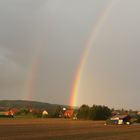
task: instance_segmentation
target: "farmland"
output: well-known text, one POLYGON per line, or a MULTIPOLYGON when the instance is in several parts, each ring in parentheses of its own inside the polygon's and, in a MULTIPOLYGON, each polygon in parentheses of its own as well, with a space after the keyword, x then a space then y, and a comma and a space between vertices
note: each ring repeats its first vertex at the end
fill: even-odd
POLYGON ((109 126, 105 126, 103 121, 82 121, 78 121, 63 119, 0 119, 0 140, 41 140, 45 139, 50 140, 125 140, 132 139, 139 140, 140 138, 140 126, 133 125, 127 126, 126 125, 118 126, 111 125, 109 126))

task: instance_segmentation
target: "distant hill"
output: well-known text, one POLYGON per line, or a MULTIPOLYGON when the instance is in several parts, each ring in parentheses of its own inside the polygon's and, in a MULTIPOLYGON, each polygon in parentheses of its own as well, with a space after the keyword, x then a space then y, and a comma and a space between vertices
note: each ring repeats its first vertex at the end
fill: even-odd
POLYGON ((65 107, 69 107, 68 106, 62 105, 53 104, 41 102, 33 101, 19 100, 0 100, 0 108, 6 108, 4 109, 9 108, 19 108, 17 109, 24 108, 32 108, 41 109, 45 109, 51 112, 55 110, 57 106, 65 107))

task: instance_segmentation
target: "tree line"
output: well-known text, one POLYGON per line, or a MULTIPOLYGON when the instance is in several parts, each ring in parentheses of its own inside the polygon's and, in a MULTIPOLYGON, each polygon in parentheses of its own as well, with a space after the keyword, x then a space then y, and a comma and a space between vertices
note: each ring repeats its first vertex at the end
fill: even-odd
POLYGON ((110 109, 106 106, 96 105, 92 105, 94 106, 90 107, 87 105, 82 105, 77 111, 77 117, 78 119, 91 120, 104 120, 108 119, 111 115, 111 109, 110 109))

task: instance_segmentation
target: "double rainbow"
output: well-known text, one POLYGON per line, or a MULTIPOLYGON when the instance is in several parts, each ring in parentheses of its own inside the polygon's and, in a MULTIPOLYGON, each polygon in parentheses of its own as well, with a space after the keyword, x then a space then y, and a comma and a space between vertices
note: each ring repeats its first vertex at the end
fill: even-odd
MULTIPOLYGON (((96 24, 94 24, 93 28, 89 37, 87 43, 84 48, 83 53, 81 56, 80 62, 77 69, 71 92, 70 105, 71 106, 76 106, 77 98, 79 94, 79 90, 81 78, 84 68, 90 52, 91 48, 93 47, 97 37, 105 21, 105 20, 109 14, 110 11, 112 7, 112 0, 108 0, 108 1, 105 7, 98 17, 96 24)), ((32 100, 34 86, 37 73, 39 66, 39 62, 42 50, 43 50, 42 47, 40 47, 35 56, 33 60, 29 71, 30 71, 27 77, 28 77, 26 81, 26 90, 23 98, 28 100, 32 100)))

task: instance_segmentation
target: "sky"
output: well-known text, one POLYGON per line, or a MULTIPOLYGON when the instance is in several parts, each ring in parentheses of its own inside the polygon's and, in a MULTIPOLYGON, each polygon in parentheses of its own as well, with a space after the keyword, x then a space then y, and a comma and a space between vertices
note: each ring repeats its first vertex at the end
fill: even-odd
POLYGON ((81 62, 81 57, 86 46, 87 41, 90 37, 92 30, 96 29, 97 26, 104 13, 106 17, 97 33, 93 46, 90 51, 82 72, 76 101, 76 105, 86 104, 90 105, 97 104, 105 105, 116 108, 140 109, 139 99, 140 97, 140 40, 139 38, 140 34, 140 19, 139 0, 68 0, 0 0, 0 81, 0 99, 20 99, 33 100, 52 103, 63 104, 69 104, 71 96, 71 93, 79 63, 81 62), (112 2, 109 12, 106 14, 104 10, 112 2))

